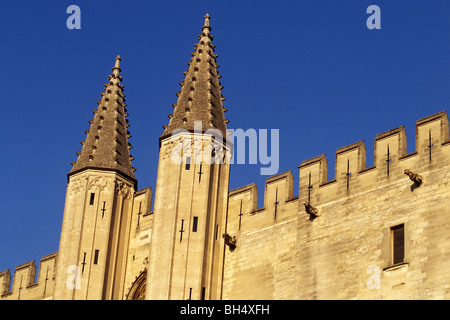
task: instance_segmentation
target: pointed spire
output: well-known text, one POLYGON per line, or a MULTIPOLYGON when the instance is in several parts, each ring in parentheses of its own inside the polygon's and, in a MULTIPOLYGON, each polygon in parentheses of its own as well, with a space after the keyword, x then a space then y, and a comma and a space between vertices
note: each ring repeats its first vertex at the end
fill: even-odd
POLYGON ((169 115, 170 120, 168 125, 163 125, 164 131, 159 140, 169 137, 176 129, 184 129, 190 131, 194 131, 194 121, 202 121, 202 131, 204 132, 209 129, 218 129, 222 134, 225 139, 226 135, 226 120, 224 114, 226 110, 223 106, 222 101, 225 100, 221 93, 222 86, 219 80, 221 77, 218 72, 219 65, 216 62, 217 54, 214 53, 216 47, 210 42, 214 39, 210 33, 211 29, 210 24, 210 16, 206 13, 202 32, 199 36, 199 43, 195 44, 196 51, 191 53, 192 58, 188 65, 188 70, 184 73, 185 77, 184 81, 180 82, 181 89, 176 95, 179 99, 174 105, 173 114, 169 115))
POLYGON ((105 91, 101 93, 102 98, 98 103, 97 109, 93 111, 94 115, 93 119, 89 121, 90 125, 90 129, 86 131, 86 139, 82 143, 83 146, 81 151, 77 152, 78 158, 73 167, 68 174, 68 176, 87 169, 109 170, 121 173, 135 182, 137 181, 134 173, 135 169, 131 166, 132 157, 129 152, 132 147, 128 140, 131 136, 127 129, 128 125, 125 96, 122 92, 125 88, 120 83, 122 79, 120 65, 121 58, 117 55, 114 67, 112 69, 112 74, 108 76, 109 81, 105 86, 105 91))

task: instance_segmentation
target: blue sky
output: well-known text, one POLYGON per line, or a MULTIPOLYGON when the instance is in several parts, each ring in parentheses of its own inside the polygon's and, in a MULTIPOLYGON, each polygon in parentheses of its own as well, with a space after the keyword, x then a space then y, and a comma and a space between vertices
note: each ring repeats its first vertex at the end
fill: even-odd
MULTIPOLYGON (((229 128, 279 129, 280 144, 279 173, 292 170, 298 192, 298 166, 302 161, 325 153, 328 160, 328 179, 334 179, 334 154, 336 149, 364 139, 367 150, 367 166, 373 165, 373 142, 376 134, 404 125, 407 133, 409 153, 414 151, 414 128, 416 120, 447 109, 450 103, 450 19, 450 0, 401 0, 237 1, 38 1, 17 0, 3 3, 0 13, 0 39, 2 134, 0 141, 0 271, 33 260, 39 265, 40 257, 58 250, 68 172, 85 135, 104 84, 118 54, 122 57, 121 66, 129 114, 133 161, 140 188, 155 187, 158 157, 158 139, 166 124, 189 61, 206 12, 210 14, 224 96, 229 128), (72 3, 81 8, 81 30, 70 30, 66 28, 67 8, 72 3), (368 30, 366 8, 373 3, 381 8, 381 30, 368 30)), ((261 206, 266 176, 260 176, 260 165, 232 165, 230 190, 257 181, 261 206)))

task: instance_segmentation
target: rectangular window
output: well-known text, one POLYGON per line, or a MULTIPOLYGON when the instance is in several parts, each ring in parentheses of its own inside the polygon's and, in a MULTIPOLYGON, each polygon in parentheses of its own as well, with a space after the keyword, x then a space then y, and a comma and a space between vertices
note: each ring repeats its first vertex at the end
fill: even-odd
POLYGON ((94 205, 95 193, 91 193, 90 196, 89 206, 90 205, 94 205))
POLYGON ((197 232, 198 221, 198 217, 194 217, 193 220, 193 225, 192 232, 197 232))
POLYGON ((204 287, 202 287, 201 296, 201 300, 205 300, 206 296, 206 288, 204 287))
POLYGON ((186 157, 185 164, 185 170, 190 170, 190 157, 186 157))
POLYGON ((93 263, 94 265, 98 264, 99 250, 95 250, 94 259, 93 263))
POLYGON ((404 261, 404 224, 402 224, 391 228, 392 248, 392 262, 395 266, 395 264, 403 263, 404 261))

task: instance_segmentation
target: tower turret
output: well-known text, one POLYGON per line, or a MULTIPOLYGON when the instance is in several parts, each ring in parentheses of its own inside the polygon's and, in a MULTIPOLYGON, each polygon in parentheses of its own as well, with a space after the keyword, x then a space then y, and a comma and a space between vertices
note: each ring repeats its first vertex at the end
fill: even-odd
POLYGON ((211 42, 213 37, 210 33, 210 17, 207 13, 199 39, 183 81, 169 122, 160 138, 160 150, 151 245, 147 285, 147 298, 152 299, 220 299, 222 292, 222 279, 224 250, 224 240, 222 236, 226 231, 226 215, 229 178, 229 165, 224 154, 227 154, 225 109, 222 104, 224 98, 221 94, 222 87, 217 69, 215 47, 211 42), (215 152, 217 146, 220 152, 215 152))
POLYGON ((105 89, 94 113, 90 128, 86 133, 86 139, 76 161, 68 174, 68 182, 57 264, 55 299, 75 299, 79 300, 90 299, 119 299, 123 298, 129 234, 132 217, 133 199, 137 182, 131 162, 128 126, 126 105, 120 73, 120 56, 117 56, 112 74, 108 76, 109 82, 105 84, 105 89))

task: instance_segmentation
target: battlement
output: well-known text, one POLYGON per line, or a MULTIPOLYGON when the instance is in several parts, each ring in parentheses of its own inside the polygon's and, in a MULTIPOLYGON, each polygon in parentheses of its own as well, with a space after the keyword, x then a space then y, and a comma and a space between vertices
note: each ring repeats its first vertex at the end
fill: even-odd
POLYGON ((15 268, 11 291, 10 289, 11 279, 11 275, 9 269, 0 272, 0 300, 29 300, 52 299, 54 288, 57 252, 45 256, 41 259, 40 263, 38 276, 35 283, 36 268, 35 261, 33 260, 20 265, 15 268))
POLYGON ((325 154, 303 161, 298 167, 299 171, 299 196, 294 198, 292 172, 286 172, 266 179, 263 208, 257 209, 258 197, 258 190, 256 184, 252 184, 230 191, 229 195, 228 218, 228 231, 231 235, 244 230, 248 232, 287 220, 295 218, 296 214, 305 213, 304 203, 309 202, 315 207, 378 188, 382 185, 397 183, 403 183, 409 187, 412 183, 403 170, 408 169, 423 176, 426 185, 428 173, 432 170, 449 165, 448 158, 450 154, 449 125, 446 110, 416 121, 415 132, 415 151, 407 154, 407 141, 404 125, 376 135, 374 146, 374 166, 366 167, 366 148, 363 140, 337 149, 335 155, 335 172, 334 179, 328 181, 328 164, 325 154))
POLYGON ((291 170, 268 178, 265 183, 264 204, 263 208, 257 208, 258 200, 258 191, 256 183, 251 184, 234 190, 229 193, 227 233, 234 234, 242 230, 248 231, 253 230, 257 230, 272 225, 273 223, 280 222, 295 218, 297 210, 297 198, 293 194, 294 180, 291 170))

